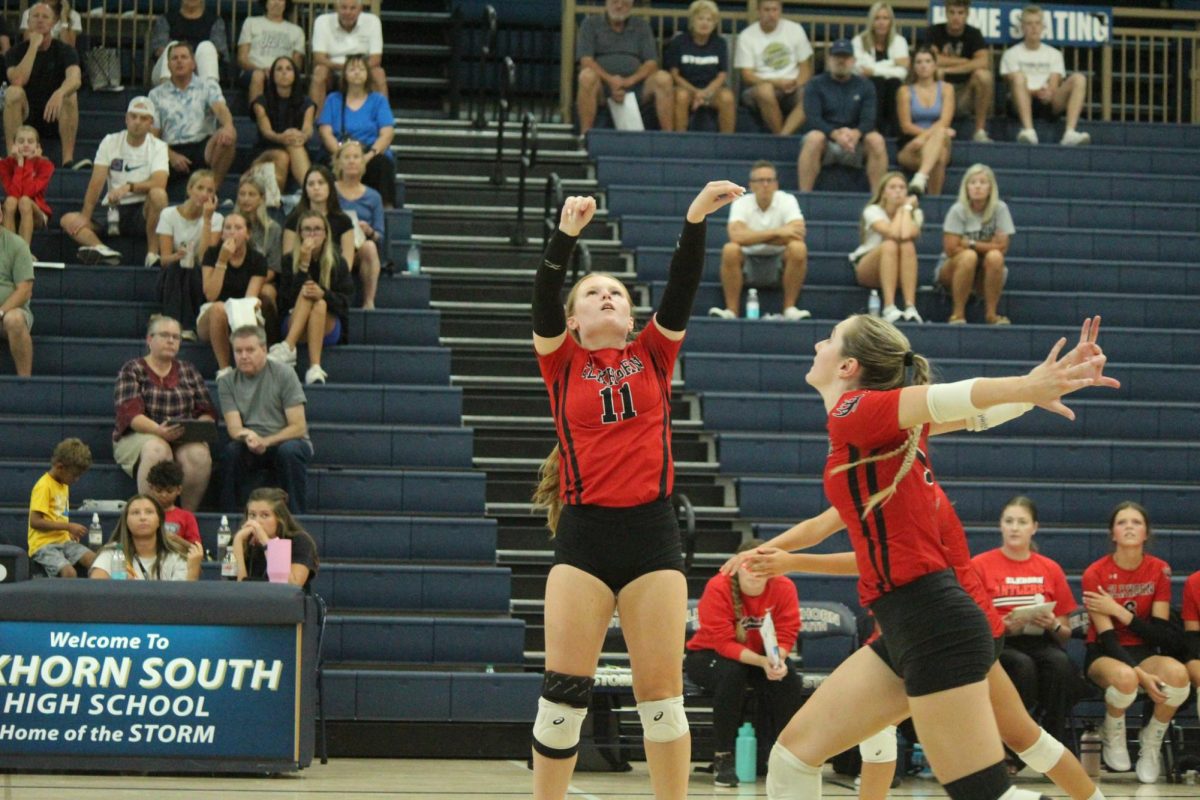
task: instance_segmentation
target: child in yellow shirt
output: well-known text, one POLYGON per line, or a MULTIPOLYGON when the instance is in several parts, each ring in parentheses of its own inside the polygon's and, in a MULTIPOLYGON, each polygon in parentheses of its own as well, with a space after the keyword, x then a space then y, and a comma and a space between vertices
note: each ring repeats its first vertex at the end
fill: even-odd
POLYGON ((29 517, 28 543, 30 558, 42 567, 47 575, 53 577, 85 577, 96 555, 78 540, 88 533, 85 525, 70 522, 68 518, 69 502, 69 486, 77 481, 92 465, 91 451, 86 444, 77 438, 68 438, 59 443, 52 453, 51 469, 38 480, 31 493, 29 517))

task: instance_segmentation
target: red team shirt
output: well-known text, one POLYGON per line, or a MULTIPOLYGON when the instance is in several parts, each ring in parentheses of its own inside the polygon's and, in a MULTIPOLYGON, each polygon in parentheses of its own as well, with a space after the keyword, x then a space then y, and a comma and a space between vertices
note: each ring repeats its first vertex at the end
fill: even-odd
POLYGON ((824 491, 848 528, 860 575, 858 586, 861 605, 867 606, 881 595, 921 577, 952 566, 942 541, 934 511, 937 503, 933 474, 927 457, 927 433, 923 433, 917 459, 899 484, 896 493, 885 503, 875 506, 865 520, 861 516, 871 494, 890 485, 903 460, 902 454, 836 474, 832 473, 836 467, 897 449, 905 440, 908 433, 898 427, 899 389, 884 391, 857 389, 844 394, 827 417, 830 447, 824 474, 824 491))
POLYGON ((1028 560, 1019 561, 1008 558, 1000 548, 977 555, 972 562, 995 609, 1001 615, 1006 615, 1017 607, 1047 602, 1055 602, 1054 613, 1055 617, 1065 617, 1078 607, 1062 569, 1054 560, 1033 552, 1028 560))
POLYGON ((719 574, 709 580, 698 604, 699 628, 686 645, 688 651, 713 650, 728 659, 738 661, 743 648, 765 656, 765 651, 760 632, 766 613, 770 612, 780 651, 785 657, 795 644, 801 626, 797 591, 794 583, 788 578, 781 576, 769 579, 763 592, 755 597, 742 594, 742 622, 746 632, 746 642, 736 641, 736 625, 730 576, 719 574))
MULTIPOLYGON (((1154 602, 1171 602, 1171 569, 1165 561, 1148 554, 1144 555, 1141 563, 1135 570, 1125 570, 1118 566, 1110 554, 1092 564, 1083 574, 1082 587, 1084 591, 1094 591, 1101 586, 1119 603, 1139 617, 1149 620, 1154 602)), ((1127 646, 1144 644, 1143 640, 1116 619, 1111 620, 1120 645, 1127 646)), ((1090 644, 1096 640, 1095 627, 1090 625, 1087 640, 1090 644)))
POLYGON ((557 351, 537 358, 549 395, 560 448, 560 496, 566 505, 588 504, 610 507, 630 507, 669 497, 673 489, 670 418, 671 380, 682 341, 670 341, 652 321, 625 349, 586 350, 568 334, 557 351))
POLYGON ((1182 619, 1185 621, 1200 622, 1200 570, 1190 576, 1185 583, 1183 594, 1182 619))

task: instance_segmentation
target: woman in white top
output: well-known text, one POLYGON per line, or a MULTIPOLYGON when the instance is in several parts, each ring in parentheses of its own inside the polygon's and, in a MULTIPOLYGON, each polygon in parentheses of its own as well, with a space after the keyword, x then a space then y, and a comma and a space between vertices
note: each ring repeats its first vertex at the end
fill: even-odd
POLYGON ((918 208, 918 197, 910 194, 903 174, 893 170, 883 176, 862 213, 860 224, 861 245, 849 256, 858 283, 866 288, 879 288, 883 305, 881 317, 891 324, 901 320, 922 323, 922 319, 915 306, 917 279, 917 254, 915 245, 925 216, 918 208), (898 284, 905 306, 901 311, 894 302, 898 284))
POLYGON ((156 231, 159 236, 160 265, 164 268, 173 264, 186 268, 196 267, 200 257, 209 247, 218 241, 223 222, 223 215, 216 211, 217 206, 215 176, 211 170, 203 169, 192 172, 187 184, 187 199, 181 204, 165 209, 160 216, 156 231))
MULTIPOLYGON (((39 0, 51 8, 55 16, 55 22, 51 30, 51 38, 59 40, 72 47, 76 46, 77 37, 82 31, 81 17, 78 12, 73 10, 67 0, 39 0)), ((21 17, 19 24, 22 38, 28 39, 28 20, 30 8, 26 8, 21 17)))
POLYGON ((998 187, 992 169, 984 164, 975 164, 968 168, 961 182, 957 201, 948 211, 943 224, 943 240, 944 256, 935 275, 937 281, 952 293, 952 313, 948 320, 950 324, 965 324, 965 305, 973 292, 982 295, 985 308, 985 320, 988 324, 1005 325, 1011 321, 996 311, 1007 274, 1005 258, 1015 228, 1009 208, 999 197, 998 187))
POLYGON ((891 135, 896 125, 896 93, 908 75, 910 60, 908 42, 895 30, 895 15, 890 5, 883 0, 879 0, 870 7, 866 28, 852 40, 855 60, 855 72, 872 80, 876 89, 879 130, 886 135, 891 135))
POLYGON ((116 569, 117 574, 131 580, 196 581, 200 576, 203 548, 200 543, 189 543, 177 536, 164 532, 164 511, 158 501, 146 494, 137 494, 128 501, 111 539, 98 553, 89 571, 89 579, 112 579, 115 565, 124 562, 123 569, 116 569))

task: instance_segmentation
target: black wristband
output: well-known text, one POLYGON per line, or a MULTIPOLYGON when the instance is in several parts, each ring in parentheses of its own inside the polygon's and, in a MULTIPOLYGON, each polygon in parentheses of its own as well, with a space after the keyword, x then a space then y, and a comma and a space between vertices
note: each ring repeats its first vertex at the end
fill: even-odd
POLYGON ((532 303, 533 332, 541 337, 552 338, 560 335, 566 330, 566 316, 563 308, 561 295, 566 276, 566 269, 572 255, 577 238, 556 229, 547 245, 542 261, 536 273, 532 303))
POLYGON ((679 331, 685 330, 703 274, 706 239, 706 219, 696 224, 685 220, 684 225, 673 254, 669 270, 668 281, 659 304, 657 322, 668 330, 679 331))

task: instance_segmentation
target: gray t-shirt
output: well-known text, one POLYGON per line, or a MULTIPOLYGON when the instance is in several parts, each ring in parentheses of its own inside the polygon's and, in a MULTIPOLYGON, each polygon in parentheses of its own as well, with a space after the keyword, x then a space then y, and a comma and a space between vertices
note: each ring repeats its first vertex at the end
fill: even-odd
MULTIPOLYGON (((293 368, 269 359, 263 370, 254 376, 247 376, 235 369, 218 380, 218 392, 223 413, 235 410, 240 414, 243 425, 262 436, 272 436, 287 426, 286 409, 306 403, 306 398, 298 378, 293 368)), ((309 441, 307 434, 303 440, 309 441)))
POLYGON ((591 57, 608 73, 622 77, 632 75, 647 61, 657 60, 657 51, 654 38, 649 24, 643 17, 629 17, 620 33, 613 30, 605 15, 598 14, 586 17, 578 29, 576 44, 576 63, 584 57, 591 57))
POLYGON ((977 241, 990 241, 998 231, 1012 236, 1016 231, 1008 206, 1002 201, 998 201, 993 217, 986 223, 968 207, 956 202, 948 211, 943 224, 943 233, 956 234, 977 241))
MULTIPOLYGON (((20 236, 8 230, 0 229, 0 306, 16 291, 18 285, 26 281, 33 281, 35 277, 32 256, 29 247, 20 236)), ((30 311, 28 301, 21 306, 26 312, 30 311)))

